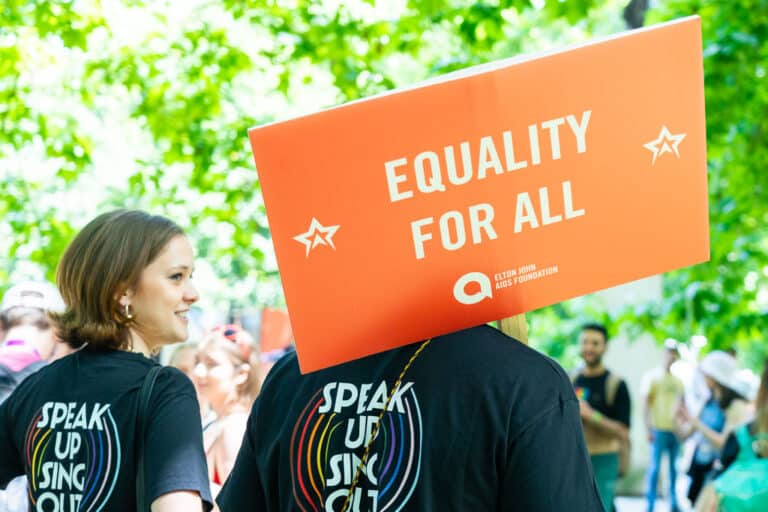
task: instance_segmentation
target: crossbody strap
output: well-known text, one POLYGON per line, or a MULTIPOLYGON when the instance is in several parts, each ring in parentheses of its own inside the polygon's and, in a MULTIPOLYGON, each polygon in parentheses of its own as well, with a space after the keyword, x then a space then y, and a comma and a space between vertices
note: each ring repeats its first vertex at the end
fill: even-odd
POLYGON ((615 375, 609 371, 606 380, 606 386, 605 391, 606 403, 607 407, 612 408, 615 402, 618 390, 620 386, 621 382, 621 378, 615 375))
POLYGON ((371 449, 377 435, 383 418, 395 393, 400 386, 406 374, 413 363, 432 340, 432 338, 423 341, 405 365, 394 384, 374 425, 366 445, 364 453, 359 463, 347 495, 346 499, 341 508, 341 512, 347 512, 352 502, 354 491, 358 483, 360 477, 367 463, 371 449))
POLYGON ((149 403, 153 388, 158 375, 162 367, 158 365, 154 365, 149 371, 145 377, 140 390, 138 400, 138 406, 136 418, 136 435, 135 439, 136 447, 136 465, 137 469, 136 478, 136 503, 138 512, 148 512, 150 509, 147 500, 145 482, 144 457, 144 451, 145 429, 147 421, 149 403))

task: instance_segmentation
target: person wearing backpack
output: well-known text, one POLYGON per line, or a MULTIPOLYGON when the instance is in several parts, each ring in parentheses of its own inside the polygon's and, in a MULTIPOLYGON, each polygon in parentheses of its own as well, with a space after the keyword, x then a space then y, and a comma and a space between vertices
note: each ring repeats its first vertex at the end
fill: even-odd
POLYGON ((606 510, 612 510, 616 483, 629 467, 629 430, 631 411, 631 403, 628 389, 623 379, 609 371, 603 364, 603 357, 607 349, 608 335, 606 327, 600 324, 591 323, 583 326, 579 337, 580 351, 584 366, 572 379, 576 394, 579 399, 581 417, 588 449, 601 499, 606 510))
POLYGON ((701 500, 697 505, 697 510, 705 512, 762 512, 768 509, 768 434, 768 358, 764 364, 759 391, 757 397, 755 419, 748 423, 742 424, 729 434, 721 454, 721 462, 723 470, 713 483, 702 494, 701 500))

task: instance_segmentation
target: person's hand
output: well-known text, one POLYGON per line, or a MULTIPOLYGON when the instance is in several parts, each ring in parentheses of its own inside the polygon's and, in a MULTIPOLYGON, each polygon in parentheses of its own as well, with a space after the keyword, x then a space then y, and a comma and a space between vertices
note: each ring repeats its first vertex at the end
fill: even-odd
POLYGON ((649 443, 653 443, 655 439, 655 435, 653 429, 649 428, 647 430, 647 436, 649 443))
POLYGON ((617 436, 622 443, 625 443, 629 441, 629 429, 628 429, 622 425, 618 430, 617 435, 617 436))
POLYGON ((582 419, 587 420, 593 420, 595 414, 595 410, 591 407, 589 403, 584 400, 579 400, 580 415, 582 419))
POLYGON ((692 417, 685 403, 681 401, 678 407, 677 412, 677 416, 679 421, 683 423, 691 423, 692 417))

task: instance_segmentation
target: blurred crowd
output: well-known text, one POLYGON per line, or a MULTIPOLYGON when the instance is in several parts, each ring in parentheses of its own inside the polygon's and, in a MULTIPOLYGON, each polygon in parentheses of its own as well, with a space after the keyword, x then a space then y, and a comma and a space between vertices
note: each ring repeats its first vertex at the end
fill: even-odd
MULTIPOLYGON (((754 489, 756 483, 768 480, 768 448, 765 439, 768 428, 768 360, 758 385, 751 372, 740 366, 734 351, 713 350, 697 361, 681 361, 680 352, 688 347, 670 338, 665 341, 662 359, 657 366, 645 374, 640 388, 636 392, 642 402, 642 423, 651 450, 644 483, 647 512, 656 511, 662 462, 666 459, 668 487, 665 491, 670 511, 692 510, 712 512, 723 511, 768 510, 768 488, 754 489), (678 474, 685 474, 684 494, 678 484, 678 474)), ((582 363, 572 377, 581 406, 582 421, 598 488, 606 510, 614 509, 613 500, 617 482, 628 472, 631 449, 629 431, 631 424, 631 391, 623 379, 604 365, 604 357, 609 347, 609 335, 604 325, 587 323, 582 329, 579 339, 582 363)))

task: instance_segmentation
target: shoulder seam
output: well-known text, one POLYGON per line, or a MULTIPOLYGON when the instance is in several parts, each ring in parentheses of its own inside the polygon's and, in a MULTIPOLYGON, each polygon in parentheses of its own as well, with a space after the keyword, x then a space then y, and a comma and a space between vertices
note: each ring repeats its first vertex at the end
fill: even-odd
POLYGON ((526 433, 528 429, 529 429, 555 411, 555 409, 569 402, 575 402, 579 401, 575 398, 565 398, 559 397, 557 402, 536 416, 523 426, 519 431, 514 437, 514 440, 526 433))

